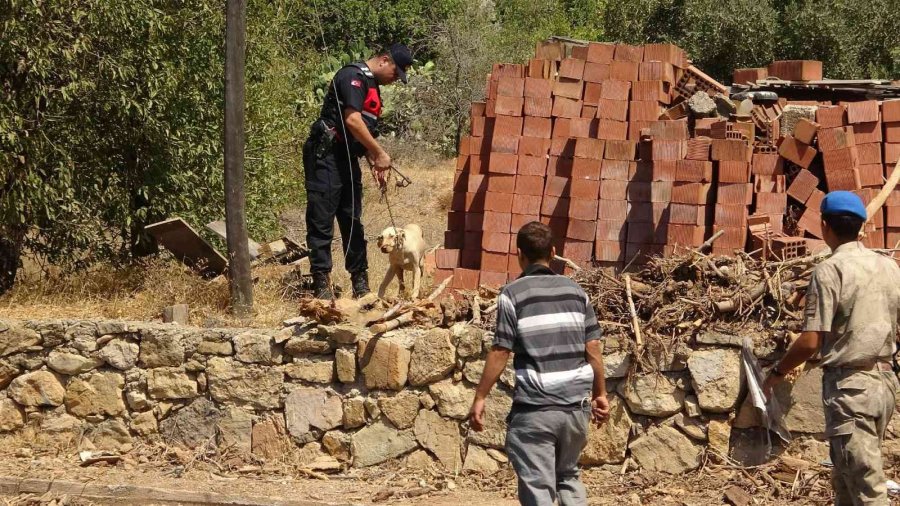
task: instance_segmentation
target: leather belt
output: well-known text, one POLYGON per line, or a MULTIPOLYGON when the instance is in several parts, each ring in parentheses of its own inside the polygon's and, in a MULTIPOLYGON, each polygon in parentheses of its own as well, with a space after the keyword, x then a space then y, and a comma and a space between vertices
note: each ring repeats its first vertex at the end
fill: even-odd
POLYGON ((887 362, 882 362, 880 361, 870 365, 856 366, 849 365, 845 366, 827 366, 826 369, 841 370, 845 370, 866 372, 871 371, 894 372, 891 364, 887 362))

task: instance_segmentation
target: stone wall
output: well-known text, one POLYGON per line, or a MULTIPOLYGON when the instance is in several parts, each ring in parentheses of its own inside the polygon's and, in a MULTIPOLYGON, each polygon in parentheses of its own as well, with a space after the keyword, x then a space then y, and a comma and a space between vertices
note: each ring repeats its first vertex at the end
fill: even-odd
MULTIPOLYGON (((477 328, 460 324, 448 329, 407 329, 374 338, 365 330, 349 326, 288 325, 281 330, 192 328, 145 322, 48 320, 44 321, 0 321, 0 433, 32 429, 47 433, 75 433, 83 447, 127 452, 138 438, 162 438, 192 448, 208 443, 275 459, 287 444, 302 448, 312 468, 335 469, 348 465, 363 467, 401 458, 410 463, 437 462, 448 470, 492 472, 504 461, 505 417, 510 408, 514 374, 509 368, 487 401, 486 432, 468 431, 464 423, 492 336, 477 328)), ((738 338, 713 332, 700 334, 690 345, 649 345, 641 360, 654 374, 629 374, 635 369, 626 338, 608 337, 605 356, 612 407, 611 420, 600 429, 592 429, 582 460, 585 465, 622 464, 629 454, 643 468, 676 473, 698 467, 705 447, 746 460, 760 459, 754 448, 766 441, 752 432, 759 423, 748 409, 739 409, 742 388, 738 338)), ((778 393, 789 405, 787 425, 794 432, 822 433, 820 372, 802 375, 792 389, 788 384, 778 393)))

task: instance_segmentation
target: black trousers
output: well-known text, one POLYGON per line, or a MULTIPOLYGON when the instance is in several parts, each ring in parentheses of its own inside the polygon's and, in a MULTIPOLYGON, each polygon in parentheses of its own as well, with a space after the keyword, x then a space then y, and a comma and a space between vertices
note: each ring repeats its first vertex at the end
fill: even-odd
POLYGON ((365 232, 361 222, 362 200, 362 177, 358 157, 348 156, 345 144, 336 142, 330 152, 321 158, 316 158, 316 141, 308 138, 303 149, 303 157, 307 203, 306 213, 307 243, 310 253, 311 273, 331 272, 333 266, 332 262, 331 247, 334 235, 334 222, 336 217, 339 226, 345 258, 345 269, 352 274, 368 270, 365 232))

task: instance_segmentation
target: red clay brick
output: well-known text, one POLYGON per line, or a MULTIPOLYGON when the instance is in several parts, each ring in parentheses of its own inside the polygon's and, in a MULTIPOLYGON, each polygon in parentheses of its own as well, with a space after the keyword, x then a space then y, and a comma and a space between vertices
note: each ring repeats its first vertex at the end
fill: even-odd
MULTIPOLYGON (((489 138, 481 137, 471 137, 469 143, 469 150, 471 155, 488 155, 491 151, 491 145, 492 145, 494 136, 489 138)), ((510 136, 498 135, 498 137, 505 138, 518 138, 515 136, 510 136)))
POLYGON ((793 135, 798 141, 811 146, 819 128, 818 124, 805 118, 801 118, 795 125, 793 135))
POLYGON ((673 246, 677 245, 685 247, 698 246, 703 243, 705 232, 705 227, 701 226, 687 225, 670 223, 668 227, 667 242, 669 246, 673 246))
POLYGON ((436 268, 433 274, 433 281, 435 285, 439 285, 445 280, 453 275, 453 269, 446 269, 436 268))
MULTIPOLYGON (((654 138, 652 141, 649 141, 650 151, 650 159, 655 160, 682 160, 686 151, 686 141, 659 140, 654 138)), ((645 145, 649 143, 641 143, 645 145)))
POLYGON ((508 281, 508 277, 509 275, 505 268, 503 272, 493 272, 485 270, 480 271, 479 286, 484 286, 492 288, 499 288, 505 285, 508 281))
POLYGON ((502 153, 491 153, 488 162, 488 172, 492 174, 515 174, 516 170, 518 157, 514 154, 502 153))
POLYGON ((654 203, 665 203, 671 201, 672 195, 673 181, 655 181, 650 184, 651 188, 650 201, 654 203))
POLYGON ((597 114, 597 107, 589 105, 583 105, 582 110, 581 117, 587 119, 592 119, 596 118, 597 114))
POLYGON ((882 153, 882 143, 868 143, 866 144, 858 144, 856 145, 858 156, 858 160, 861 165, 866 164, 883 164, 882 153))
POLYGON ((885 233, 885 243, 886 247, 897 248, 900 243, 900 227, 887 227, 884 229, 885 233))
POLYGON ((543 195, 544 187, 544 178, 539 176, 532 176, 518 175, 516 178, 514 195, 527 195, 538 196, 543 195))
POLYGON ((747 206, 739 204, 735 205, 727 204, 716 204, 714 222, 717 226, 728 227, 742 227, 746 228, 747 223, 748 211, 747 206))
POLYGON ((610 65, 610 78, 614 80, 627 81, 637 81, 639 74, 639 64, 635 62, 625 61, 613 61, 610 65))
POLYGON ((826 171, 826 183, 829 191, 843 190, 850 191, 858 190, 862 188, 858 170, 855 168, 851 170, 836 170, 826 171))
POLYGON ((853 170, 858 164, 858 154, 855 146, 846 148, 823 152, 823 163, 826 173, 833 171, 853 170))
POLYGON ((453 270, 453 277, 449 287, 454 289, 467 290, 473 290, 478 288, 480 272, 478 270, 457 268, 453 270))
MULTIPOLYGON (((885 226, 893 228, 900 227, 900 207, 893 206, 895 207, 886 207, 886 213, 885 226)), ((893 249, 895 242, 892 242, 890 246, 893 249)))
POLYGON ((678 160, 676 163, 676 168, 675 181, 684 182, 712 182, 713 178, 713 162, 690 160, 678 160))
POLYGON ((885 100, 882 104, 881 111, 883 122, 900 122, 900 99, 894 99, 890 100, 885 100))
MULTIPOLYGON (((464 231, 461 227, 459 230, 448 230, 444 232, 444 247, 450 249, 461 249, 464 244, 464 231)), ((464 216, 464 213, 457 213, 459 214, 464 216)), ((463 228, 464 226, 464 219, 463 221, 463 228)))
MULTIPOLYGON (((515 245, 515 236, 521 227, 528 223, 536 221, 540 221, 539 208, 538 212, 526 214, 512 214, 511 221, 511 244, 515 245)), ((514 203, 514 207, 518 201, 518 198, 514 203)), ((527 199, 533 197, 523 197, 527 199)), ((538 203, 538 208, 541 206, 538 203)))
POLYGON ((819 183, 819 179, 808 170, 802 169, 796 176, 787 190, 787 195, 788 195, 801 203, 805 203, 813 192, 817 187, 819 183))
POLYGON ((854 133, 854 140, 857 145, 873 143, 881 143, 884 139, 882 135, 882 122, 877 122, 861 123, 850 125, 854 133))
POLYGON ((900 157, 900 143, 885 143, 884 146, 884 160, 883 160, 885 164, 890 164, 890 169, 893 169, 894 163, 895 165, 900 157))
POLYGON ((627 227, 624 221, 597 220, 596 223, 596 241, 625 241, 627 232, 627 227))
POLYGON ((500 63, 496 63, 492 65, 491 77, 498 78, 502 76, 524 77, 525 66, 521 64, 500 63))
POLYGON ((812 193, 806 202, 806 207, 813 210, 820 211, 821 203, 825 196, 825 193, 820 190, 816 189, 812 193))
POLYGON ((485 102, 472 102, 470 112, 470 117, 484 116, 486 111, 486 106, 485 102))
POLYGON ((508 233, 510 230, 510 225, 511 217, 510 213, 501 213, 485 211, 484 216, 484 220, 482 226, 482 230, 486 232, 499 232, 508 233))
POLYGON ((863 164, 859 165, 858 170, 860 178, 860 184, 864 187, 881 187, 884 183, 884 172, 883 165, 879 163, 875 164, 863 164))
POLYGON ((606 80, 610 79, 611 71, 611 66, 607 63, 587 62, 584 67, 583 80, 587 83, 601 83, 606 80))
POLYGON ((599 240, 595 242, 594 252, 596 260, 603 262, 622 262, 624 257, 621 248, 621 243, 618 241, 601 241, 599 240))
POLYGON ((583 108, 592 105, 596 107, 601 99, 602 85, 599 83, 589 82, 585 82, 585 87, 583 101, 585 105, 583 108))
POLYGON ((685 158, 691 160, 698 160, 705 161, 710 159, 710 152, 711 140, 707 137, 698 137, 687 140, 685 158))
POLYGON ((581 101, 583 97, 584 83, 581 79, 573 79, 561 78, 555 82, 553 88, 553 94, 554 98, 567 98, 581 101))
MULTIPOLYGON (((488 192, 481 194, 471 194, 474 195, 484 195, 480 210, 487 211, 507 213, 511 213, 514 194, 493 192, 488 191, 488 192)), ((469 211, 479 211, 479 209, 472 209, 469 211)))
POLYGON ((518 152, 519 136, 511 136, 495 135, 491 141, 491 152, 496 153, 502 153, 515 154, 518 152))
POLYGON ((711 145, 711 159, 719 161, 739 161, 750 162, 752 158, 752 147, 746 142, 742 140, 730 139, 713 139, 711 145))
POLYGON ((598 138, 606 140, 627 140, 628 126, 628 122, 620 122, 611 120, 601 119, 598 124, 597 135, 598 138))
POLYGON ((498 135, 521 136, 523 127, 524 119, 521 117, 498 115, 494 120, 494 124, 493 135, 498 135))
POLYGON ((822 62, 813 60, 784 60, 772 62, 768 67, 768 75, 772 77, 778 77, 784 80, 793 81, 814 81, 822 79, 822 62))
POLYGON ((518 149, 517 153, 521 156, 546 156, 549 151, 551 142, 550 139, 537 137, 521 137, 518 141, 518 149))
POLYGON ((636 222, 645 223, 652 223, 654 218, 654 208, 652 203, 648 202, 629 202, 626 223, 632 223, 636 222))
POLYGON ((653 223, 635 222, 636 223, 629 223, 627 230, 626 242, 633 244, 650 244, 655 240, 653 223))
POLYGON ((600 188, 600 198, 603 200, 627 200, 627 189, 629 183, 625 181, 609 180, 602 180, 600 188))
POLYGON ((469 175, 466 181, 466 191, 469 193, 476 193, 480 192, 487 191, 487 186, 488 182, 486 176, 481 174, 473 174, 469 175))
POLYGON ((839 127, 845 124, 846 112, 846 107, 839 105, 832 107, 819 107, 816 112, 816 121, 820 126, 820 128, 832 128, 839 127))
POLYGON ((890 143, 900 143, 900 122, 888 122, 884 124, 884 141, 890 143))
POLYGON ((559 96, 553 98, 553 104, 552 115, 559 118, 580 118, 582 103, 581 99, 575 99, 559 96))
POLYGON ((544 195, 556 197, 569 197, 569 189, 571 185, 571 179, 567 177, 548 176, 545 182, 544 195))
POLYGON ((576 80, 581 80, 583 76, 585 64, 585 60, 574 58, 566 58, 561 61, 558 72, 559 77, 576 80))
POLYGON ((639 73, 639 81, 660 81, 670 83, 675 83, 675 73, 674 68, 670 63, 658 61, 645 61, 640 64, 639 73))
POLYGON ((527 137, 531 137, 544 138, 548 139, 552 137, 552 130, 553 124, 551 118, 526 116, 524 119, 522 136, 527 137))
POLYGON ((616 44, 613 60, 618 61, 641 62, 643 59, 644 46, 640 45, 616 44))
POLYGON ((606 142, 604 158, 610 160, 625 160, 630 161, 636 159, 637 149, 637 143, 633 141, 621 140, 611 140, 606 142))
POLYGON ((545 195, 542 201, 541 216, 568 218, 569 198, 556 197, 545 195))
POLYGON ((733 78, 732 82, 736 84, 755 83, 756 81, 765 79, 768 75, 768 70, 765 66, 760 68, 749 68, 735 69, 733 72, 733 78))
POLYGON ((720 248, 724 249, 730 253, 733 250, 741 250, 745 247, 747 239, 747 228, 745 223, 737 227, 729 227, 716 223, 714 227, 714 233, 722 230, 725 232, 713 243, 720 248))
POLYGON ((628 120, 629 102, 622 100, 615 100, 600 98, 597 102, 597 118, 619 121, 623 122, 628 120))
POLYGON ((582 60, 587 60, 587 55, 588 49, 587 45, 573 45, 571 49, 571 57, 582 60))
MULTIPOLYGON (((490 252, 508 254, 511 234, 507 233, 487 232, 483 234, 481 246, 483 250, 490 252)), ((482 263, 482 268, 484 268, 483 261, 482 263)))
MULTIPOLYGON (((779 149, 779 154, 784 158, 803 168, 809 168, 817 153, 816 149, 812 147, 802 143, 790 136, 785 136, 782 140, 779 149)), ((819 130, 819 135, 821 140, 821 134, 823 130, 819 130)))
POLYGON ((493 192, 513 194, 515 193, 515 184, 516 176, 508 174, 490 174, 487 179, 487 187, 488 191, 493 192))
POLYGON ((649 135, 658 140, 675 140, 688 141, 690 137, 686 120, 657 120, 649 123, 649 135))
POLYGON ((460 267, 467 268, 479 268, 480 260, 481 245, 484 233, 480 231, 466 231, 464 235, 464 247, 461 252, 460 257, 460 267))
MULTIPOLYGON (((513 196, 511 212, 515 215, 523 215, 536 216, 540 214, 542 201, 542 196, 522 195, 513 196)), ((511 227, 517 230, 519 227, 511 227)))
POLYGON ((593 256, 593 242, 591 241, 566 240, 563 249, 563 254, 568 258, 574 261, 582 263, 590 262, 593 256))
POLYGON ((631 82, 619 80, 607 80, 602 83, 601 98, 611 100, 627 101, 629 98, 631 87, 631 82))
POLYGON ((486 251, 481 254, 480 266, 482 271, 501 272, 506 272, 508 267, 508 252, 505 251, 501 252, 494 252, 486 251))
POLYGON ((628 161, 616 160, 604 160, 601 169, 601 179, 604 180, 608 179, 610 180, 627 181, 629 178, 629 168, 630 164, 628 161))
POLYGON ((706 224, 706 206, 698 205, 672 203, 669 208, 669 223, 687 225, 702 225, 706 224))
POLYGON ((522 271, 521 267, 519 264, 517 255, 509 255, 508 260, 508 265, 507 270, 509 274, 510 279, 514 279, 520 275, 522 271))
POLYGON ((784 175, 769 176, 763 175, 753 175, 753 182, 754 192, 761 192, 786 193, 786 183, 784 175))
POLYGON ((674 44, 658 43, 653 44, 644 44, 644 50, 643 61, 658 61, 672 64, 677 67, 685 67, 685 55, 683 50, 674 44))
POLYGON ((548 79, 530 78, 525 78, 523 91, 524 97, 539 98, 548 98, 552 97, 553 81, 548 79))
POLYGON ((584 241, 593 241, 596 234, 596 225, 592 218, 589 220, 569 219, 566 235, 566 238, 584 241))
POLYGON ((570 196, 573 198, 591 200, 597 200, 599 197, 600 180, 579 179, 570 186, 570 196))
POLYGON ((482 116, 478 116, 471 119, 471 132, 473 136, 480 137, 491 136, 493 128, 493 120, 482 116), (490 125, 490 129, 487 128, 488 124, 490 125))
POLYGON ((780 155, 774 154, 754 153, 752 157, 751 168, 751 174, 768 175, 778 175, 783 174, 783 160, 780 155))
POLYGON ((628 217, 630 209, 630 206, 628 202, 624 200, 601 200, 598 203, 598 214, 597 219, 603 220, 618 221, 624 222, 628 217))
POLYGON ((651 183, 647 182, 635 182, 633 181, 628 183, 627 194, 627 200, 634 202, 651 202, 651 183))
POLYGON ((663 104, 670 104, 670 84, 656 80, 654 81, 640 81, 632 83, 632 99, 636 101, 651 101, 663 104))
POLYGON ((818 147, 820 151, 825 152, 832 151, 854 146, 856 143, 853 129, 847 125, 843 127, 827 128, 820 129, 818 133, 818 147))
POLYGON ((629 116, 632 121, 654 121, 658 120, 663 110, 656 101, 631 101, 629 104, 629 116))
POLYGON ((606 63, 612 63, 615 52, 617 46, 614 44, 595 42, 588 43, 587 56, 587 62, 606 63))
POLYGON ((570 132, 569 130, 570 137, 579 138, 597 138, 598 119, 593 118, 572 118, 570 121, 570 132))
POLYGON ((575 143, 575 149, 574 153, 575 157, 598 160, 604 159, 603 158, 605 143, 603 140, 587 138, 578 138, 575 143))
POLYGON ((459 261, 460 251, 457 249, 437 249, 435 258, 436 266, 440 269, 452 269, 459 266, 459 261))
POLYGON ((517 172, 519 175, 540 176, 546 176, 547 172, 547 156, 533 156, 521 155, 518 157, 517 172))
POLYGON ((600 160, 575 157, 573 160, 572 171, 571 175, 574 185, 576 181, 585 180, 600 180, 601 168, 602 161, 600 160))
POLYGON ((744 205, 748 205, 752 204, 753 190, 753 185, 749 183, 744 184, 719 184, 718 189, 717 202, 723 203, 734 204, 742 203, 744 205))
POLYGON ((549 118, 552 116, 553 108, 553 98, 542 98, 526 97, 524 100, 524 114, 527 116, 549 118))
POLYGON ((523 113, 524 99, 520 97, 498 96, 494 102, 494 110, 496 115, 522 116, 523 113))
POLYGON ((721 161, 718 166, 719 170, 719 183, 746 183, 750 182, 750 164, 745 162, 721 161))
POLYGON ((817 211, 807 208, 802 215, 797 224, 798 228, 804 230, 809 234, 817 238, 821 239, 823 235, 821 227, 821 216, 817 211))
POLYGON ((573 160, 572 158, 552 156, 548 158, 547 173, 548 176, 571 177, 572 172, 573 160))
MULTIPOLYGON (((676 180, 678 161, 668 160, 655 160, 651 162, 652 166, 649 179, 651 181, 661 181, 672 182, 676 180)), ((639 162, 638 166, 645 162, 639 162)))
POLYGON ((787 194, 783 193, 775 193, 764 192, 756 194, 756 214, 766 214, 770 215, 777 214, 784 214, 787 207, 787 194))
MULTIPOLYGON (((483 230, 484 213, 470 213, 464 213, 464 230, 467 232, 479 232, 483 230)), ((448 226, 452 231, 452 227, 448 226)))
POLYGON ((877 100, 867 100, 869 101, 851 102, 843 103, 847 109, 847 119, 848 123, 853 124, 872 122, 876 122, 880 120, 880 109, 877 100))
POLYGON ((524 91, 525 79, 516 77, 507 77, 506 76, 498 78, 497 91, 497 96, 520 97, 524 97, 524 91))
POLYGON ((679 203, 700 205, 708 203, 710 195, 709 195, 712 185, 707 183, 674 183, 672 193, 672 203, 679 203))

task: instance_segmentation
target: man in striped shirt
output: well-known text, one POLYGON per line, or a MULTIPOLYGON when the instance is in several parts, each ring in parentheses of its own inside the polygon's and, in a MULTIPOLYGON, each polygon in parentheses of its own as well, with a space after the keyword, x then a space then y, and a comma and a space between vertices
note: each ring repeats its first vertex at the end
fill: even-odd
POLYGON ((548 266, 555 253, 551 229, 540 222, 532 222, 522 226, 517 235, 517 246, 522 275, 503 289, 498 300, 497 326, 492 348, 488 356, 469 416, 472 429, 483 431, 483 415, 486 398, 505 368, 511 352, 515 354, 514 361, 516 380, 512 409, 507 419, 506 451, 517 474, 519 499, 522 505, 552 505, 557 499, 560 506, 587 505, 586 491, 579 479, 578 458, 586 443, 589 418, 600 424, 608 417, 609 409, 602 358, 601 333, 594 311, 583 289, 568 277, 556 275, 548 266))

